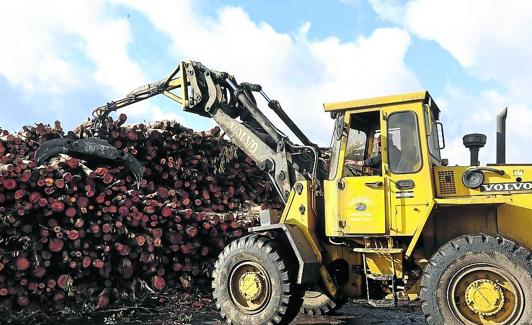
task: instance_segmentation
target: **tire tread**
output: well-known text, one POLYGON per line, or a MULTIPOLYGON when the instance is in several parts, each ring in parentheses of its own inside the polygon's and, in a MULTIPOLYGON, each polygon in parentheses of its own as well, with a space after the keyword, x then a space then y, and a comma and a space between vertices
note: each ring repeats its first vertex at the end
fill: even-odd
POLYGON ((479 252, 484 251, 498 251, 504 253, 507 257, 511 258, 517 263, 528 265, 528 270, 532 275, 532 264, 531 262, 532 254, 529 250, 515 242, 500 236, 493 236, 482 233, 477 234, 463 235, 455 238, 440 247, 429 260, 421 278, 420 291, 421 306, 428 324, 447 324, 449 320, 445 320, 438 308, 434 292, 438 284, 434 282, 439 280, 444 271, 452 262, 456 257, 465 256, 465 252, 472 251, 479 252))
POLYGON ((287 323, 294 318, 299 308, 298 300, 300 300, 300 294, 298 294, 298 289, 291 276, 288 267, 291 258, 283 253, 276 241, 268 237, 253 234, 238 239, 234 241, 223 250, 219 255, 213 273, 212 289, 216 307, 227 324, 237 324, 234 320, 230 319, 227 314, 222 311, 221 297, 217 293, 220 289, 215 278, 220 274, 220 270, 230 255, 237 250, 242 250, 246 249, 255 250, 259 250, 267 254, 269 259, 278 267, 280 281, 281 295, 278 306, 276 306, 275 311, 270 318, 264 321, 264 324, 278 325, 287 323))

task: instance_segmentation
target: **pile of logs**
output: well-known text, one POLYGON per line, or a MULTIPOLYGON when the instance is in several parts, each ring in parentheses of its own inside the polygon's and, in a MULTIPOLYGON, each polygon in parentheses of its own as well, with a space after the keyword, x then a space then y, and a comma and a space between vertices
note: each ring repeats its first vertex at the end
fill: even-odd
POLYGON ((206 132, 195 132, 174 122, 162 122, 125 126, 126 116, 122 114, 115 121, 108 119, 105 133, 99 135, 117 148, 135 156, 143 165, 143 177, 139 185, 124 166, 96 161, 91 162, 64 155, 56 157, 45 166, 37 166, 31 155, 46 140, 67 136, 82 138, 93 136, 95 132, 88 123, 66 134, 58 121, 54 126, 40 124, 26 127, 14 135, 0 128, 0 306, 17 309, 36 304, 59 305, 82 299, 103 308, 117 300, 132 300, 141 291, 155 291, 170 287, 187 287, 206 278, 213 261, 222 248, 231 240, 245 234, 248 227, 256 222, 253 206, 267 205, 279 207, 269 182, 248 157, 224 139, 218 127, 206 132))

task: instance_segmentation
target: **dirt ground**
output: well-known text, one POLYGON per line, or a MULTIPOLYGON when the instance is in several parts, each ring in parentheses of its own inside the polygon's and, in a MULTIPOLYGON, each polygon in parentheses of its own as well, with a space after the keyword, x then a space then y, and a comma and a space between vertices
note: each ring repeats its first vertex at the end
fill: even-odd
MULTIPOLYGON (((81 313, 73 313, 62 318, 37 316, 31 318, 31 313, 24 318, 17 321, 0 318, 0 324, 49 324, 80 325, 117 325, 124 324, 155 325, 224 325, 216 311, 211 297, 202 293, 196 293, 192 300, 188 294, 177 294, 167 295, 172 300, 164 304, 155 303, 150 306, 118 306, 106 310, 81 313)), ((293 324, 304 325, 316 324, 331 325, 341 324, 360 325, 370 325, 374 324, 387 325, 420 324, 426 324, 422 314, 419 302, 409 303, 401 302, 398 307, 382 308, 376 308, 367 304, 366 300, 356 300, 346 304, 332 315, 322 316, 298 316, 293 324)))
MULTIPOLYGON (((332 315, 322 316, 305 316, 301 315, 292 323, 298 325, 377 325, 389 325, 426 324, 419 303, 402 304, 394 308, 376 308, 367 304, 365 300, 356 300, 346 304, 332 315)), ((164 325, 183 325, 187 324, 198 325, 220 325, 224 324, 212 305, 206 305, 193 311, 185 312, 175 309, 172 312, 152 313, 140 315, 129 315, 118 313, 102 317, 77 319, 65 324, 72 325, 92 325, 103 324, 110 325, 121 324, 164 325)))
MULTIPOLYGON (((419 303, 411 303, 393 308, 376 308, 367 304, 365 300, 357 300, 348 303, 332 315, 322 316, 300 316, 295 320, 294 324, 306 325, 314 324, 333 325, 337 324, 362 325, 369 325, 373 324, 386 325, 421 324, 426 324, 419 303)), ((192 319, 192 324, 197 325, 216 325, 223 324, 215 312, 210 315, 203 315, 202 320, 196 320, 192 319)))

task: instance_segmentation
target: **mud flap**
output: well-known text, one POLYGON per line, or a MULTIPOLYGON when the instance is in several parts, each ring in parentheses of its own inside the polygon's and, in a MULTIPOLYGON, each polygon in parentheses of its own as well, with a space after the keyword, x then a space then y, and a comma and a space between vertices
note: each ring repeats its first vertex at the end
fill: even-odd
POLYGON ((249 232, 277 232, 283 235, 283 236, 289 244, 298 260, 299 265, 297 281, 298 284, 309 283, 314 283, 319 280, 320 271, 319 273, 320 264, 310 245, 301 230, 296 225, 286 224, 270 224, 272 225, 267 225, 249 228, 249 232))

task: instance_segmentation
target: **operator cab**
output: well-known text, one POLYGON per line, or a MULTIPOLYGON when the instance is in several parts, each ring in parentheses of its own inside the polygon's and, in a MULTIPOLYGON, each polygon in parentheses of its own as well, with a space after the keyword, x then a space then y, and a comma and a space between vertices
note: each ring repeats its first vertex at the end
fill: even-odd
POLYGON ((326 212, 326 234, 333 237, 379 235, 412 235, 415 229, 416 222, 434 199, 433 167, 441 165, 439 133, 443 136, 443 130, 438 128, 439 110, 428 93, 424 91, 400 95, 325 104, 325 110, 332 113, 336 120, 336 124, 331 157, 329 179, 324 182, 326 206, 330 207, 326 212))

